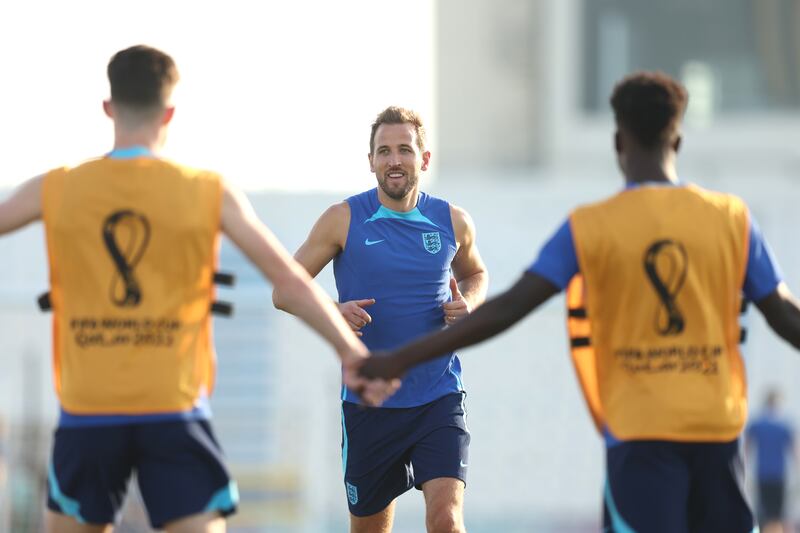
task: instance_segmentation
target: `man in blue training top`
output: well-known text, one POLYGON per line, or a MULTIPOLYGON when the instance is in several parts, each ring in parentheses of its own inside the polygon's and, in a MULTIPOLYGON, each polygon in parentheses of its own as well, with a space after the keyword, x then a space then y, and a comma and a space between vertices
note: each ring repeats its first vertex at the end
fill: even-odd
MULTIPOLYGON (((456 322, 485 300, 488 277, 476 246, 473 222, 465 210, 419 191, 419 175, 428 168, 431 155, 426 148, 424 125, 416 112, 391 106, 379 114, 371 130, 369 161, 371 171, 376 174, 378 186, 330 207, 323 213, 294 257, 314 277, 333 259, 340 311, 370 350, 393 349, 419 336, 456 322)), ((398 392, 379 408, 363 408, 354 392, 342 387, 343 456, 345 484, 351 515, 352 533, 389 533, 392 528, 395 498, 412 487, 423 490, 426 503, 426 525, 429 532, 463 532, 463 497, 468 461, 467 450, 470 438, 465 422, 464 395, 459 358, 450 351, 408 372, 398 392)), ((281 298, 274 297, 275 307, 284 308, 281 298)))
POLYGON ((781 394, 776 390, 770 390, 767 395, 763 411, 747 426, 745 444, 748 452, 755 447, 758 496, 757 500, 759 522, 765 533, 783 531, 782 524, 785 517, 784 509, 787 473, 786 469, 787 457, 794 453, 795 461, 799 463, 800 456, 795 445, 792 427, 780 412, 781 394))

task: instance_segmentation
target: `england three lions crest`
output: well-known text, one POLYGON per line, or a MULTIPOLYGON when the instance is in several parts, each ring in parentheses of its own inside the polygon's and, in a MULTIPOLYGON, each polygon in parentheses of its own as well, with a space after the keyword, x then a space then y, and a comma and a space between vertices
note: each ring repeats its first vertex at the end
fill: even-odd
POLYGON ((441 240, 439 232, 432 232, 428 233, 422 233, 422 238, 424 246, 426 251, 432 254, 438 253, 441 249, 441 240))
POLYGON ((345 482, 347 493, 348 499, 351 505, 356 505, 359 500, 358 494, 357 487, 348 482, 345 482))

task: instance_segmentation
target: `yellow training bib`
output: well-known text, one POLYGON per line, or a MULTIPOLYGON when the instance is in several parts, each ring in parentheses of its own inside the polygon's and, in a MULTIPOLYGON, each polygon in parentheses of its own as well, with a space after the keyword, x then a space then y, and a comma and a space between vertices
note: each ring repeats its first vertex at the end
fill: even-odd
POLYGON ((693 187, 644 186, 627 190, 603 202, 577 209, 569 218, 581 273, 568 287, 569 327, 572 340, 573 360, 594 421, 600 430, 606 426, 617 439, 650 439, 688 441, 730 441, 739 434, 746 418, 747 405, 744 369, 738 345, 740 334, 738 318, 749 247, 749 216, 745 204, 738 198, 693 187))
POLYGON ((102 158, 71 169, 57 169, 47 174, 43 180, 42 203, 50 266, 51 300, 53 312, 55 385, 64 410, 77 414, 141 414, 190 410, 200 395, 212 391, 215 359, 211 338, 210 307, 214 294, 213 277, 217 260, 222 188, 218 175, 192 169, 154 158, 117 159, 102 158))

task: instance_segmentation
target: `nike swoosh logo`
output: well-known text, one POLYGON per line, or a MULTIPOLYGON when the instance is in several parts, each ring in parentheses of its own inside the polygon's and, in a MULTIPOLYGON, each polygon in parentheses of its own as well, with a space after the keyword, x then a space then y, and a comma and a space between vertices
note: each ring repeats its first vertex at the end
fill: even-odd
POLYGON ((372 241, 367 238, 366 240, 365 238, 364 244, 367 246, 371 246, 385 241, 385 239, 378 240, 372 241))
POLYGON ((468 467, 468 464, 465 464, 462 459, 460 462, 460 467, 464 468, 468 467))

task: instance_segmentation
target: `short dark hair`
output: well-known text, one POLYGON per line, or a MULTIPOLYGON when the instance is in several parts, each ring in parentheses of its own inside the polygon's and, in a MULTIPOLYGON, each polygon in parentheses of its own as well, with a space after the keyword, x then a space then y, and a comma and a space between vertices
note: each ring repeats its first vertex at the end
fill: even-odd
POLYGON ((370 154, 374 153, 374 140, 378 127, 383 124, 412 124, 415 128, 417 139, 417 144, 420 150, 425 150, 426 140, 426 132, 420 115, 416 112, 412 110, 396 106, 391 106, 379 113, 371 127, 370 144, 370 154))
POLYGON ((637 72, 626 77, 615 86, 610 101, 618 126, 628 131, 645 149, 653 149, 669 142, 679 126, 688 102, 688 93, 681 84, 663 72, 637 72))
POLYGON ((116 103, 132 107, 143 108, 162 107, 167 105, 173 89, 179 78, 177 68, 173 59, 165 53, 155 48, 143 45, 137 45, 117 52, 111 59, 108 65, 107 72, 111 90, 111 100, 116 103))

